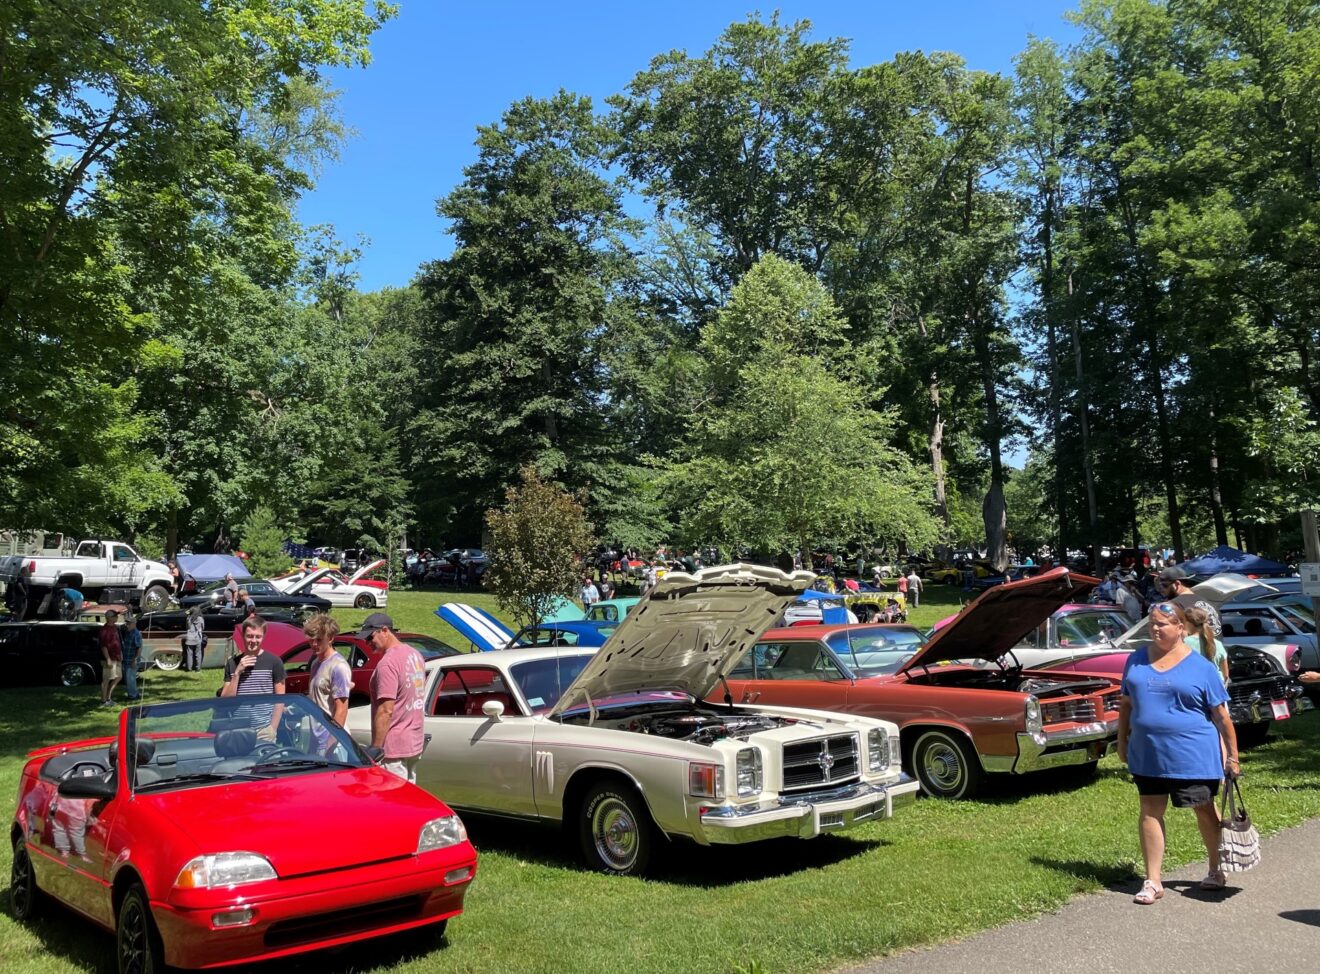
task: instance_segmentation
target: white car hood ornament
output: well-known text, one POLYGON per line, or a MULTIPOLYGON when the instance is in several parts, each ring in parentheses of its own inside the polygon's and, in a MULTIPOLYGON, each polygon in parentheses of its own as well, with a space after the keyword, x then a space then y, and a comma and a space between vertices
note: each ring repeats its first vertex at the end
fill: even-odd
POLYGON ((551 711, 550 716, 610 697, 642 691, 678 691, 703 699, 795 599, 815 581, 815 573, 800 571, 789 576, 776 569, 757 565, 739 564, 706 568, 694 574, 672 573, 665 576, 598 651, 551 711))

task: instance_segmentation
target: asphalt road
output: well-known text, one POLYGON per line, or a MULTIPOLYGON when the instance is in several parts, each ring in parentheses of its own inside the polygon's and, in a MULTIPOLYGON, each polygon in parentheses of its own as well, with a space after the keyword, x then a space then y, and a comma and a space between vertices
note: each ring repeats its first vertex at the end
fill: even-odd
POLYGON ((1257 974, 1261 972, 1318 970, 1320 960, 1320 818, 1263 840, 1261 865, 1245 873, 1229 874, 1228 888, 1222 893, 1203 893, 1196 886, 1207 870, 1204 861, 1165 875, 1166 896, 1149 907, 1132 903, 1138 882, 1076 899, 1058 912, 987 931, 956 943, 902 953, 844 969, 845 974, 965 974, 969 972, 1019 972, 1025 970, 1062 974, 1133 974, 1146 971, 1164 974, 1257 974))

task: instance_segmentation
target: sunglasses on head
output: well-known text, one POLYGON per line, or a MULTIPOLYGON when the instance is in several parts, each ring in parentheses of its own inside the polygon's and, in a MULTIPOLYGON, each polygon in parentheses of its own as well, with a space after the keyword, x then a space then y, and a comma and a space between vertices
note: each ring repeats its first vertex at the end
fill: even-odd
POLYGON ((1175 606, 1171 603, 1164 602, 1166 603, 1157 603, 1151 607, 1151 613, 1158 612, 1164 615, 1173 615, 1175 611, 1175 606))

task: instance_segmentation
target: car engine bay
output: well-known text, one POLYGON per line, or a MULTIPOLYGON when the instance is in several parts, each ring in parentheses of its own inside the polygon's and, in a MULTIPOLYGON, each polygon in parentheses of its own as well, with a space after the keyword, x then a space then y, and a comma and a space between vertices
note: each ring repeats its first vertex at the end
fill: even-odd
MULTIPOLYGON (((657 736, 707 745, 726 739, 746 740, 752 734, 802 723, 798 719, 774 716, 755 712, 693 706, 680 709, 668 708, 639 713, 634 710, 626 715, 597 716, 594 726, 657 736)), ((582 718, 569 717, 570 722, 587 722, 582 718)))

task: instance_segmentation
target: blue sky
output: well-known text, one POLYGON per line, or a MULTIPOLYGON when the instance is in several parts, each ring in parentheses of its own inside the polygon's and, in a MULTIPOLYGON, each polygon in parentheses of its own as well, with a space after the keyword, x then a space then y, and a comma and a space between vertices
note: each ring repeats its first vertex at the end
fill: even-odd
MULTIPOLYGON (((305 224, 333 224, 344 242, 363 234, 371 240, 360 265, 362 289, 408 284, 421 262, 446 255, 451 247, 444 222, 434 214, 435 202, 461 180, 463 167, 474 159, 475 126, 496 122, 505 108, 518 98, 550 96, 562 88, 601 100, 621 90, 657 54, 677 48, 699 56, 728 24, 758 8, 747 2, 673 0, 643 4, 599 0, 463 3, 446 0, 402 0, 399 16, 375 36, 370 68, 334 72, 331 83, 342 91, 341 106, 346 122, 358 132, 301 203, 300 216, 305 224)), ((905 50, 945 50, 961 54, 973 69, 1008 71, 1030 33, 1068 43, 1077 35, 1062 15, 1077 5, 1063 0, 873 0, 778 4, 782 20, 811 19, 815 38, 849 38, 853 65, 877 63, 905 50)), ((760 7, 767 17, 776 6, 760 7)))

